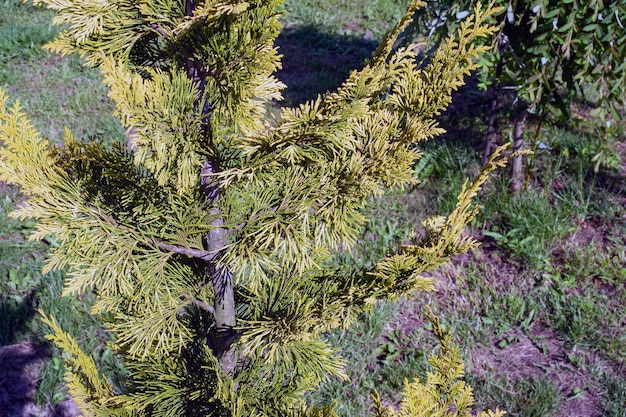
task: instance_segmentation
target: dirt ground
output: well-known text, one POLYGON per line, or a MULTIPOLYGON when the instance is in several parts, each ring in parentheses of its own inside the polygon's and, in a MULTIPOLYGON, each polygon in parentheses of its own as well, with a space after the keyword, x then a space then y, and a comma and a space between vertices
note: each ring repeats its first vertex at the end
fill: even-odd
POLYGON ((37 386, 39 373, 43 364, 43 360, 50 356, 50 350, 46 347, 37 347, 27 343, 0 346, 0 417, 75 417, 81 415, 76 406, 70 399, 57 404, 54 408, 50 405, 39 407, 35 405, 35 394, 37 386))

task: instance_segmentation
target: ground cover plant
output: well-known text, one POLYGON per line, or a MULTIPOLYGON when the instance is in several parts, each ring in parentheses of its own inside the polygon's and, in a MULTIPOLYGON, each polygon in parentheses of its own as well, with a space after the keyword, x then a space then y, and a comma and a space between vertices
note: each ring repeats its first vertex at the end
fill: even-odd
MULTIPOLYGON (((598 149, 585 131, 594 129, 581 119, 574 130, 545 126, 539 139, 549 148, 538 151, 529 192, 520 200, 511 199, 506 189, 506 180, 494 181, 482 197, 490 215, 477 218, 470 232, 483 241, 483 249, 473 255, 457 258, 453 264, 434 276, 441 282, 438 295, 417 302, 407 299, 398 304, 384 303, 345 334, 330 333, 327 339, 349 359, 351 383, 346 386, 336 382, 321 387, 313 396, 318 400, 342 397, 336 409, 340 415, 362 415, 372 403, 368 401, 372 388, 377 388, 386 404, 396 403, 404 378, 426 373, 426 357, 435 344, 421 313, 421 303, 429 303, 460 342, 469 364, 469 379, 481 407, 506 404, 511 415, 556 415, 623 416, 626 385, 624 376, 623 281, 625 273, 624 170, 619 165, 594 173, 591 159, 598 149)), ((101 90, 98 75, 70 57, 63 62, 38 48, 54 36, 48 13, 17 2, 3 2, 2 31, 11 23, 38 26, 30 31, 12 29, 13 33, 48 33, 42 39, 26 38, 1 51, 9 57, 0 64, 2 86, 22 99, 40 131, 57 138, 63 128, 51 122, 59 116, 37 112, 39 94, 52 113, 62 110, 53 91, 66 88, 68 99, 78 92, 103 97, 101 109, 96 109, 86 124, 76 106, 68 110, 63 123, 77 130, 92 128, 94 118, 121 136, 123 131, 108 117, 112 108, 101 90), (63 82, 52 83, 46 74, 70 59, 63 82), (32 77, 43 80, 41 84, 22 82, 32 77)), ((482 124, 481 119, 453 119, 449 131, 455 134, 426 148, 426 157, 414 169, 425 181, 407 193, 390 193, 369 203, 372 220, 361 237, 369 249, 341 261, 363 264, 383 256, 390 243, 402 242, 410 225, 432 214, 451 211, 462 177, 475 173, 480 164, 477 140, 482 124), (457 126, 473 127, 469 133, 457 126)), ((76 328, 76 334, 97 334, 98 324, 82 322, 90 300, 64 299, 70 308, 60 308, 61 275, 39 276, 43 249, 54 242, 33 245, 23 240, 31 225, 3 219, 3 254, 2 305, 22 308, 27 314, 0 323, 13 326, 3 331, 3 344, 42 337, 45 331, 32 316, 37 305, 54 315, 64 328, 76 328)), ((363 59, 362 48, 374 50, 366 29, 347 34, 347 29, 314 24, 316 32, 325 35, 314 51, 333 68, 356 50, 354 61, 363 59)), ((57 402, 64 391, 59 382, 63 369, 62 360, 49 358, 44 368, 39 402, 57 402)), ((313 16, 345 14, 345 21, 362 21, 354 6, 330 10, 321 2, 309 6, 313 16)), ((326 80, 327 86, 339 82, 322 67, 308 73, 308 66, 282 76, 326 80)), ((4 187, 3 215, 22 198, 12 190, 4 187)), ((111 362, 110 352, 103 349, 101 356, 111 362)), ((296 103, 301 100, 296 93, 290 98, 296 103)), ((314 34, 310 27, 299 34, 314 34)), ((294 19, 292 30, 303 21, 294 19)), ((380 39, 374 30, 373 44, 380 39)))

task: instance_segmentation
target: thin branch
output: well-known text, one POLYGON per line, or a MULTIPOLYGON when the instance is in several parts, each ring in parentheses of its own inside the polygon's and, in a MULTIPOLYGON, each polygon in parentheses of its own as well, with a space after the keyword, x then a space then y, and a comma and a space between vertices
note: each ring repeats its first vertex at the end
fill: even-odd
MULTIPOLYGON (((151 244, 163 250, 192 257, 201 259, 205 261, 211 259, 215 256, 213 253, 203 250, 194 249, 188 248, 166 243, 152 237, 148 237, 149 241, 144 243, 148 245, 151 244)), ((111 225, 120 230, 132 233, 136 233, 136 230, 118 223, 115 219, 103 213, 98 210, 98 213, 102 219, 111 225)))
POLYGON ((206 303, 198 299, 193 297, 186 293, 183 295, 185 299, 193 304, 206 311, 207 311, 213 315, 215 314, 215 310, 213 306, 206 303))
POLYGON ((176 245, 164 243, 153 238, 150 238, 153 243, 159 248, 168 251, 179 254, 187 255, 187 256, 201 259, 206 260, 212 258, 213 254, 207 251, 201 250, 182 247, 176 245))
POLYGON ((169 40, 170 39, 172 38, 172 34, 168 33, 162 28, 160 26, 156 24, 152 24, 150 27, 153 29, 164 38, 169 40))

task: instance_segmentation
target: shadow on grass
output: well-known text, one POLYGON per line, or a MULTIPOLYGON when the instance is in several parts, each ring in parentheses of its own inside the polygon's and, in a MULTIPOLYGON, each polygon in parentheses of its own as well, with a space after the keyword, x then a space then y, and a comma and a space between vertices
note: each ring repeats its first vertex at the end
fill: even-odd
POLYGON ((35 291, 30 291, 20 301, 9 297, 3 297, 0 302, 0 408, 5 414, 0 411, 0 415, 12 416, 33 415, 34 409, 34 400, 38 382, 38 375, 44 360, 50 357, 50 348, 46 345, 36 345, 27 341, 20 341, 18 336, 27 330, 27 325, 35 315, 35 291))
POLYGON ((282 61, 283 67, 277 74, 278 78, 287 85, 287 89, 283 92, 285 99, 283 105, 294 106, 315 98, 320 94, 336 89, 343 83, 353 69, 362 69, 365 60, 369 57, 378 45, 377 41, 350 36, 338 36, 322 33, 312 26, 300 26, 291 28, 285 28, 277 39, 276 43, 279 48, 279 53, 283 55, 282 61))
POLYGON ((36 291, 32 290, 19 300, 14 299, 9 296, 0 298, 0 346, 8 345, 17 342, 17 336, 26 330, 28 324, 35 315, 35 310, 34 306, 36 295, 36 291))
MULTIPOLYGON (((334 90, 344 82, 352 70, 360 70, 379 44, 377 40, 360 38, 353 36, 342 36, 323 33, 311 26, 286 27, 276 41, 282 60, 283 68, 275 74, 288 87, 282 92, 285 98, 282 105, 295 106, 315 98, 320 94, 334 90)), ((466 80, 467 84, 453 94, 453 101, 444 114, 439 117, 440 123, 448 132, 444 141, 472 147, 477 150, 482 148, 484 140, 490 102, 489 93, 479 90, 477 77, 471 77, 466 80)), ((503 105, 507 104, 507 98, 503 98, 503 105)))

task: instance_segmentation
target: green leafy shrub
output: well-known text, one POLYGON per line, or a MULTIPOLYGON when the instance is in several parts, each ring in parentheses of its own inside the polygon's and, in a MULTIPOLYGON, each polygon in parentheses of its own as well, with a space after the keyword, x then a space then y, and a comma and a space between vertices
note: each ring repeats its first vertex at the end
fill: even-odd
MULTIPOLYGON (((492 147, 491 143, 494 130, 494 118, 500 96, 508 90, 514 94, 514 103, 509 110, 516 126, 513 130, 514 149, 521 149, 527 112, 537 114, 543 119, 551 106, 569 119, 571 102, 574 97, 582 97, 594 107, 590 114, 601 121, 602 138, 614 137, 617 132, 614 121, 621 119, 620 108, 625 104, 626 90, 626 5, 622 0, 576 2, 572 0, 496 0, 494 4, 502 7, 502 11, 496 18, 500 27, 489 52, 483 55, 479 72, 480 85, 485 88, 492 85, 493 97, 484 162, 492 147)), ((456 29, 467 16, 475 0, 438 0, 430 3, 416 15, 417 33, 424 34, 428 44, 436 45, 456 29)), ((521 165, 514 162, 513 186, 519 190, 521 186, 521 165)), ((595 157, 600 162, 601 153, 595 157)))

